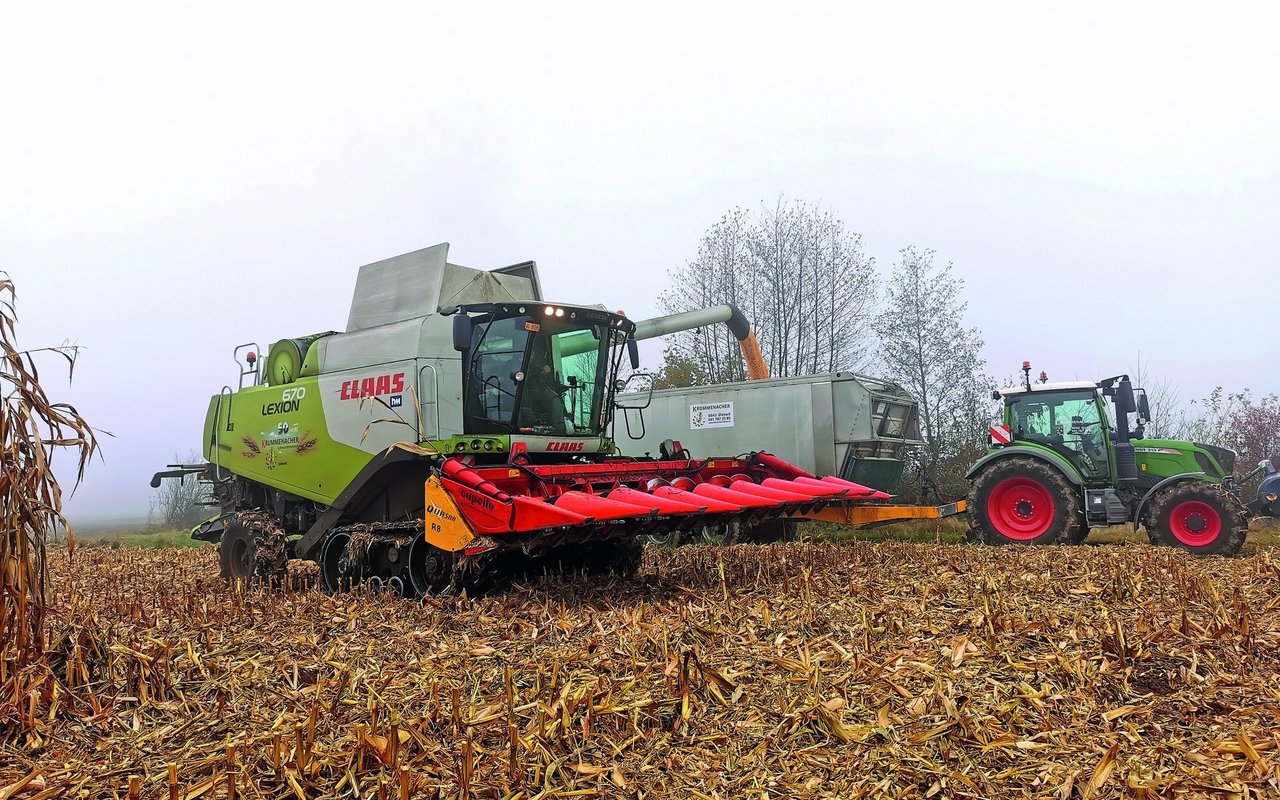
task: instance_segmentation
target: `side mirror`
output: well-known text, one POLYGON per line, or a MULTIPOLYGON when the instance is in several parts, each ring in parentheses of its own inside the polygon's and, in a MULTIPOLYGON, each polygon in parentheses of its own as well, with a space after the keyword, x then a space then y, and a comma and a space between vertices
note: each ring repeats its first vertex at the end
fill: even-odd
POLYGON ((1150 421, 1151 417, 1148 400, 1144 391, 1137 396, 1138 404, 1138 413, 1141 420, 1146 421, 1150 421))
POLYGON ((453 317, 453 327, 452 331, 453 345, 454 349, 459 352, 464 352, 470 347, 473 329, 472 319, 466 313, 461 313, 453 317))
POLYGON ((637 341, 632 338, 628 338, 626 345, 627 352, 632 370, 638 370, 640 366, 640 360, 637 341))

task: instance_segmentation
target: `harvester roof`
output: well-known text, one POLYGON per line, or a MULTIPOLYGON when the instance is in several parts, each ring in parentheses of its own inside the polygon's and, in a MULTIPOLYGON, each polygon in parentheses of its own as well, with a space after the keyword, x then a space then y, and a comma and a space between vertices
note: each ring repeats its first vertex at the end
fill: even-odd
POLYGON ((535 263, 528 262, 488 271, 447 262, 449 244, 442 244, 365 265, 359 270, 346 330, 348 333, 432 315, 445 308, 469 304, 509 302, 535 302, 542 298, 535 263))

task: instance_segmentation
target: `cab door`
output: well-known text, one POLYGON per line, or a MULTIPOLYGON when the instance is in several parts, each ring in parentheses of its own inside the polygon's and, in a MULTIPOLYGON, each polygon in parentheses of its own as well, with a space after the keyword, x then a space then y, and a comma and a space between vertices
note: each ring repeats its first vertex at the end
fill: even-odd
POLYGON ((1015 438, 1044 445, 1065 457, 1076 466, 1089 484, 1106 484, 1111 480, 1113 457, 1108 425, 1096 393, 1086 390, 1077 391, 1033 392, 1018 396, 1011 405, 1010 422, 1015 438))

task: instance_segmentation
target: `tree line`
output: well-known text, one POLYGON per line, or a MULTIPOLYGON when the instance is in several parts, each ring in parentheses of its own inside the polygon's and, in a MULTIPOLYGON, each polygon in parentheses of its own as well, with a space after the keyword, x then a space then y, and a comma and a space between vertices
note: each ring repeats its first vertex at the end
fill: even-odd
MULTIPOLYGON (((671 272, 672 287, 660 296, 660 306, 668 314, 725 303, 737 305, 751 321, 773 376, 786 377, 839 371, 868 372, 895 381, 918 400, 920 428, 927 446, 913 453, 901 491, 925 498, 955 498, 964 494, 964 469, 986 445, 991 415, 990 393, 993 383, 986 371, 980 330, 965 324, 964 282, 949 264, 936 264, 934 251, 908 247, 901 249, 886 281, 881 280, 875 259, 865 253, 861 236, 851 231, 832 212, 798 200, 780 201, 753 211, 737 207, 727 213, 704 234, 694 259, 671 272)), ((723 326, 712 326, 669 336, 655 385, 661 388, 744 380, 745 368, 734 336, 723 326)))
MULTIPOLYGON (((991 396, 996 383, 987 371, 980 328, 968 324, 963 279, 932 250, 908 246, 899 251, 884 280, 874 259, 866 254, 861 236, 849 230, 834 213, 799 200, 781 200, 754 210, 734 207, 706 231, 692 260, 670 272, 671 287, 659 297, 661 308, 669 314, 726 303, 737 305, 751 321, 774 376, 785 377, 840 371, 867 372, 895 382, 918 400, 918 419, 925 446, 910 453, 899 495, 922 502, 959 499, 967 493, 966 470, 989 448, 989 429, 1001 410, 991 396)), ((1236 450, 1238 473, 1248 472, 1263 458, 1280 459, 1280 398, 1218 388, 1201 400, 1183 403, 1171 381, 1154 376, 1139 356, 1134 381, 1147 389, 1152 415, 1145 436, 1196 441, 1236 450)), ((667 337, 657 388, 708 384, 745 380, 745 370, 735 338, 725 326, 711 326, 667 337)), ((1012 377, 1000 385, 1016 385, 1012 377)))

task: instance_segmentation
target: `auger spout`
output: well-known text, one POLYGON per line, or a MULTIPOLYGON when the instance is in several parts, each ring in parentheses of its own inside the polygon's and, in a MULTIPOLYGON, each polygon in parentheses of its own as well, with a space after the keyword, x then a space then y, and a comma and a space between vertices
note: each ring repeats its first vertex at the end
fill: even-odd
POLYGON ((739 308, 731 304, 717 306, 654 318, 637 322, 634 338, 640 340, 656 337, 716 324, 726 324, 737 340, 745 363, 747 378, 751 380, 762 380, 770 378, 770 371, 749 321, 739 308))

